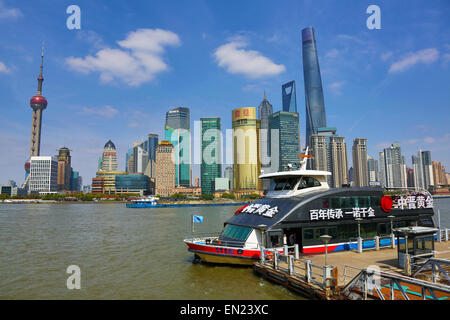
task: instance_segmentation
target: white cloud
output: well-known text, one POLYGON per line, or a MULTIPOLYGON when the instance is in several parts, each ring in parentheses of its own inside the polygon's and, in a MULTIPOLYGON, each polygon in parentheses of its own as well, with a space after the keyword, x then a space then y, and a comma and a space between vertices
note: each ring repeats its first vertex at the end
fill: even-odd
POLYGON ((126 39, 117 42, 122 49, 105 48, 100 50, 93 56, 90 55, 83 58, 68 57, 65 62, 74 70, 78 72, 88 74, 92 72, 99 72, 101 81, 104 82, 112 82, 116 80, 122 81, 130 86, 138 86, 143 83, 153 80, 159 72, 168 71, 168 67, 162 58, 166 46, 176 46, 180 45, 179 37, 174 33, 170 31, 159 29, 139 29, 128 34, 126 39))
POLYGON ((336 58, 338 56, 339 52, 337 49, 333 48, 333 49, 327 52, 325 56, 328 58, 336 58))
POLYGON ((342 94, 341 89, 342 87, 345 83, 345 81, 337 81, 332 83, 328 86, 330 90, 334 93, 338 95, 340 95, 342 94))
POLYGON ((6 65, 2 62, 0 60, 0 73, 10 73, 10 69, 6 67, 6 65))
POLYGON ((99 116, 107 118, 112 118, 116 116, 119 112, 118 110, 111 106, 107 105, 106 106, 100 107, 91 108, 85 107, 82 108, 82 112, 83 114, 87 114, 99 116))
POLYGON ((23 15, 20 9, 16 8, 7 8, 4 4, 4 2, 0 0, 0 19, 5 19, 10 18, 15 19, 23 16, 23 15))
POLYGON ((425 63, 427 64, 435 62, 439 57, 439 51, 435 48, 430 48, 422 50, 412 53, 411 53, 406 57, 392 64, 389 70, 389 73, 400 72, 404 71, 413 66, 419 63, 425 63))
POLYGON ((262 55, 258 51, 241 49, 246 47, 247 43, 241 39, 235 39, 217 48, 214 55, 219 66, 225 68, 229 73, 236 74, 242 74, 251 78, 262 78, 262 77, 278 75, 286 70, 285 66, 276 64, 268 58, 262 55))
POLYGON ((385 52, 381 54, 381 59, 382 61, 386 61, 390 58, 392 57, 393 53, 392 51, 387 51, 389 52, 385 52))

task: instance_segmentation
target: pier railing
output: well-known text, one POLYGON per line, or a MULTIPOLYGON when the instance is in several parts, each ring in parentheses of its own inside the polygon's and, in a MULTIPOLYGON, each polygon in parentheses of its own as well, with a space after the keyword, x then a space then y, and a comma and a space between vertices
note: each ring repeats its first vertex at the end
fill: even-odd
POLYGON ((386 248, 395 248, 395 238, 392 233, 389 235, 377 236, 365 238, 350 238, 349 241, 351 243, 356 243, 356 247, 352 246, 351 250, 361 253, 365 251, 374 250, 378 250, 386 248))
MULTIPOLYGON (((281 253, 276 249, 271 249, 261 248, 261 254, 260 263, 272 265, 274 270, 280 270, 287 273, 291 276, 296 277, 308 283, 314 284, 324 289, 328 288, 332 286, 337 286, 337 271, 335 275, 333 271, 335 268, 332 266, 320 266, 312 264, 311 260, 305 260, 297 258, 293 255, 289 255, 285 246, 285 252, 281 253)), ((294 250, 295 251, 295 246, 292 246, 294 250)))
POLYGON ((430 299, 434 300, 447 299, 450 295, 450 286, 442 285, 409 277, 385 272, 374 269, 367 268, 360 271, 358 275, 341 290, 342 294, 348 298, 355 300, 361 299, 366 300, 370 299, 393 300, 415 300, 419 299, 424 300, 430 299))
POLYGON ((440 242, 445 241, 449 241, 450 235, 450 229, 448 228, 442 228, 438 230, 437 235, 437 240, 440 242))

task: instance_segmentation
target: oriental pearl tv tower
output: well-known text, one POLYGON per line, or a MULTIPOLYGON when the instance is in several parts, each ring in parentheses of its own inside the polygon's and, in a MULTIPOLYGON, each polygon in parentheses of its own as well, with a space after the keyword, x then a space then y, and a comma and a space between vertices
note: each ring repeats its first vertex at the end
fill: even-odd
MULTIPOLYGON (((37 94, 33 96, 30 100, 30 105, 33 111, 32 122, 31 135, 30 154, 30 158, 33 156, 39 156, 40 154, 41 127, 42 121, 42 115, 43 111, 47 106, 47 102, 46 98, 42 95, 43 71, 44 48, 44 44, 42 42, 42 49, 41 60, 40 73, 37 79, 38 81, 38 85, 37 94)), ((24 185, 25 188, 28 184, 30 169, 30 159, 28 159, 25 164, 26 178, 24 185)))

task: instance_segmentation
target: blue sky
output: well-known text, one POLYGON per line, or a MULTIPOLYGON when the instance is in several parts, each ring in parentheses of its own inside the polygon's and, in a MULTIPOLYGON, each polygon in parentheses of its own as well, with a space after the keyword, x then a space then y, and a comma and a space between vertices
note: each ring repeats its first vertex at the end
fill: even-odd
MULTIPOLYGON (((98 159, 107 140, 112 139, 118 150, 119 169, 124 169, 125 153, 134 141, 142 140, 148 133, 163 133, 165 112, 172 107, 183 106, 191 108, 191 121, 210 116, 221 116, 223 128, 231 128, 231 110, 238 107, 259 105, 265 91, 276 112, 281 109, 281 84, 291 80, 296 80, 302 144, 305 132, 305 110, 301 48, 301 29, 309 25, 315 28, 323 84, 328 125, 337 127, 339 134, 346 137, 350 167, 353 138, 360 137, 368 138, 368 153, 373 156, 393 142, 400 142, 408 165, 418 149, 430 150, 433 160, 441 161, 450 171, 450 2, 446 0, 429 2, 425 1, 225 1, 75 1, 18 1, 0 0, 0 93, 2 97, 0 124, 0 184, 9 179, 22 183, 24 175, 23 165, 28 156, 32 114, 28 100, 36 93, 42 40, 46 41, 43 94, 49 102, 44 114, 40 155, 54 155, 59 147, 65 145, 72 149, 72 164, 88 185, 95 174, 98 159), (67 7, 75 3, 81 8, 81 30, 70 30, 66 27, 67 7), (366 8, 373 3, 381 8, 381 30, 368 30, 366 8)), ((198 168, 194 168, 193 177, 198 176, 198 168)))

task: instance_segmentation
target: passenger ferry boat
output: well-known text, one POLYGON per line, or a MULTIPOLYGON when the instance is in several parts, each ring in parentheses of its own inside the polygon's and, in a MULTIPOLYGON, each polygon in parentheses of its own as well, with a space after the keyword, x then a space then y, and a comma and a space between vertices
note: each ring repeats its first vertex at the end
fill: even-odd
POLYGON ((136 199, 131 200, 130 202, 126 203, 126 207, 129 208, 148 208, 157 207, 160 205, 156 202, 159 200, 157 197, 148 196, 150 197, 144 197, 136 199))
MULTIPOLYGON (((281 252, 284 245, 298 244, 301 255, 325 252, 325 247, 319 236, 327 234, 332 237, 328 244, 328 252, 357 249, 358 229, 362 238, 372 238, 376 236, 388 236, 393 228, 412 226, 420 226, 433 227, 433 198, 427 191, 413 192, 389 192, 382 188, 330 188, 326 178, 332 174, 326 171, 306 170, 306 159, 303 159, 299 170, 263 174, 258 178, 271 180, 271 187, 265 198, 257 200, 238 209, 233 216, 226 222, 220 236, 188 239, 183 240, 191 251, 203 261, 212 263, 253 264, 260 256, 262 247, 275 249, 281 252)), ((390 245, 391 237, 383 237, 384 245, 390 245)), ((364 245, 371 247, 370 241, 364 245)))

